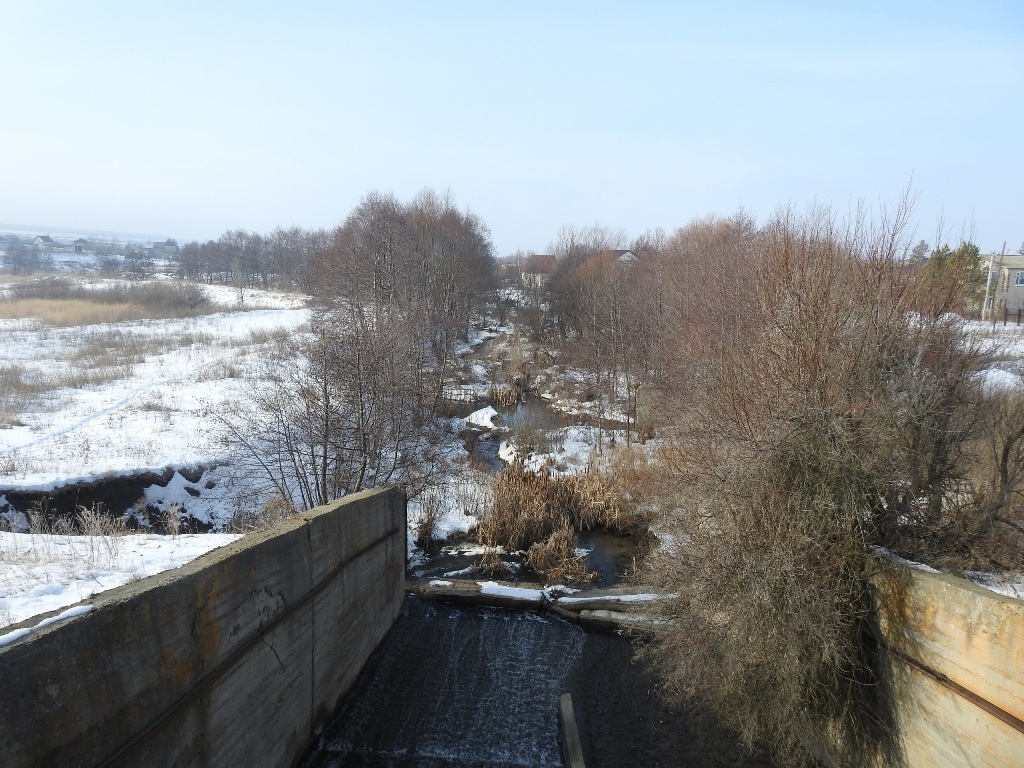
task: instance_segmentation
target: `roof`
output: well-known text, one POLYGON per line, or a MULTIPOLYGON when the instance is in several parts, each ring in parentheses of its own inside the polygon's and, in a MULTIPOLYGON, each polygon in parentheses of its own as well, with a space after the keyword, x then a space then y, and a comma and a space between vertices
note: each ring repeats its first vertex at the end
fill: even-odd
POLYGON ((992 268, 997 269, 1001 267, 1005 269, 1024 269, 1024 255, 1013 254, 1009 254, 1001 256, 998 254, 988 254, 983 257, 983 264, 986 272, 989 268, 990 261, 993 264, 992 268))
POLYGON ((49 235, 42 235, 36 237, 45 243, 56 243, 49 235))
POLYGON ((553 255, 545 254, 533 254, 526 259, 522 268, 523 273, 540 274, 546 274, 550 273, 555 269, 556 259, 553 255))
POLYGON ((627 263, 635 261, 637 257, 633 251, 628 249, 623 250, 619 249, 607 249, 596 255, 603 257, 611 256, 620 262, 627 263))
POLYGON ((90 242, 88 239, 84 238, 80 238, 73 241, 77 244, 89 244, 90 242))

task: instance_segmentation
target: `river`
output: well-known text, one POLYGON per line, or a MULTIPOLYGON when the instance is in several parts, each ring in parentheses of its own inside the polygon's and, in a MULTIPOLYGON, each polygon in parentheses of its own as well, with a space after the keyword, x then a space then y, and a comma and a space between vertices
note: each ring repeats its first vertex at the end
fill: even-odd
POLYGON ((644 666, 634 661, 631 641, 618 634, 587 630, 551 614, 430 604, 409 596, 398 621, 369 660, 353 689, 302 763, 303 768, 552 768, 562 765, 558 744, 557 704, 561 693, 572 693, 587 766, 767 766, 761 758, 745 758, 735 740, 723 734, 711 722, 692 713, 670 712, 655 694, 653 678, 644 666))

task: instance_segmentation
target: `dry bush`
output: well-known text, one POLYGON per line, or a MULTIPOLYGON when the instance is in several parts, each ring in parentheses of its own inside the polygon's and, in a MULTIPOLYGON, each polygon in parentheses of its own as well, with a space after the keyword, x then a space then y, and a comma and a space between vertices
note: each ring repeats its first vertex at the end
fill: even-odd
POLYGON ((705 297, 721 293, 711 284, 682 285, 672 302, 680 306, 679 343, 669 351, 672 374, 663 385, 674 397, 676 445, 668 458, 676 482, 662 527, 673 535, 673 549, 656 554, 646 576, 679 598, 661 604, 676 629, 662 634, 650 651, 671 691, 703 701, 750 744, 766 742, 785 764, 803 765, 826 753, 833 764, 860 765, 895 759, 896 733, 884 677, 878 673, 868 586, 872 543, 911 553, 948 519, 948 502, 962 487, 965 442, 977 427, 978 390, 975 373, 985 361, 957 321, 918 315, 915 277, 902 257, 902 211, 876 232, 861 225, 841 226, 825 211, 798 217, 784 211, 746 243, 747 257, 740 264, 714 250, 700 237, 693 248, 679 246, 683 256, 718 265, 718 286, 740 285, 749 306, 738 316, 734 304, 709 304, 705 297), (691 306, 705 314, 698 323, 684 322, 691 306))
POLYGON ((236 506, 226 530, 232 533, 247 533, 268 529, 290 516, 297 514, 295 508, 286 500, 279 496, 273 496, 264 503, 262 509, 250 506, 236 506))
POLYGON ((477 570, 484 575, 493 578, 499 578, 511 576, 512 572, 508 565, 501 559, 499 549, 495 547, 488 547, 477 566, 477 570))
POLYGON ((250 346, 268 344, 278 344, 290 341, 294 339, 294 332, 288 328, 259 328, 250 331, 243 345, 250 346))
POLYGON ((0 427, 7 426, 13 426, 18 424, 18 415, 24 411, 27 404, 35 400, 40 394, 48 389, 40 380, 38 376, 33 376, 27 373, 22 366, 8 364, 0 366, 0 427))
POLYGON ((436 494, 428 491, 423 494, 420 503, 420 514, 416 522, 417 544, 426 550, 434 539, 438 523, 440 519, 442 510, 442 503, 436 494))
POLYGON ((565 522, 575 520, 578 516, 572 490, 565 478, 554 476, 549 471, 531 472, 520 463, 515 463, 498 474, 494 481, 494 501, 490 512, 478 523, 477 536, 484 543, 503 546, 512 551, 526 550, 532 543, 544 541, 565 522))
POLYGON ((178 503, 174 502, 169 505, 164 516, 164 527, 168 534, 175 538, 179 535, 182 525, 184 513, 178 503))
POLYGON ((969 446, 971 469, 966 478, 964 492, 950 496, 939 539, 944 544, 934 561, 942 565, 964 570, 1024 571, 1024 388, 988 392, 981 405, 982 414, 979 433, 969 446))
POLYGON ((488 392, 488 399, 500 408, 513 408, 520 402, 521 394, 510 386, 492 386, 488 392))
POLYGON ((210 303, 204 290, 195 284, 158 282, 96 286, 87 286, 60 279, 45 279, 18 284, 11 292, 11 298, 0 301, 0 318, 13 319, 31 317, 46 325, 64 327, 142 320, 191 317, 209 312, 210 303))

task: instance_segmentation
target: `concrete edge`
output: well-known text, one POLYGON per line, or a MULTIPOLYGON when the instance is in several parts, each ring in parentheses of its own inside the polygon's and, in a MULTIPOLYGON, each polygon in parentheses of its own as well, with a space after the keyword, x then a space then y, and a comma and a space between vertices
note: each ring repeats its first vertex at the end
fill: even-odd
POLYGON ((316 518, 328 514, 349 503, 388 492, 393 486, 386 486, 366 490, 340 498, 328 504, 285 518, 269 528, 248 533, 235 541, 208 551, 180 566, 106 590, 72 604, 38 614, 3 628, 0 634, 5 634, 21 629, 33 629, 31 633, 0 647, 0 653, 31 639, 35 640, 64 626, 79 617, 72 617, 37 628, 37 624, 76 607, 90 606, 93 612, 157 589, 171 582, 206 569, 237 554, 262 543, 305 527, 316 518))
POLYGON ((559 724, 560 744, 564 765, 568 768, 585 768, 583 753, 570 692, 563 693, 559 701, 559 724))

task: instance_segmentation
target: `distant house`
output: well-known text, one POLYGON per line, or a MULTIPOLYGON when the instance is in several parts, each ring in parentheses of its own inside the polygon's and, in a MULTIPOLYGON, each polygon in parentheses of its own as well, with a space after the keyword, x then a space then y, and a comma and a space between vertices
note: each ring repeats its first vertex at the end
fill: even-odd
POLYGON ((43 235, 41 236, 36 236, 32 241, 34 245, 41 245, 50 247, 54 247, 58 244, 48 235, 43 235))
POLYGON ((990 292, 990 305, 994 310, 994 317, 1001 317, 1006 311, 1015 312, 1019 309, 1024 309, 1024 255, 1003 255, 994 254, 985 257, 986 268, 991 277, 989 288, 990 292))
POLYGON ((609 254, 614 257, 619 264, 627 265, 632 264, 638 259, 632 251, 627 249, 628 250, 610 250, 604 251, 598 256, 602 256, 609 254))
POLYGON ((180 250, 176 241, 172 239, 168 239, 163 242, 154 242, 151 247, 147 250, 151 258, 156 259, 168 259, 177 256, 180 250))
POLYGON ((553 255, 543 254, 533 254, 525 259, 522 265, 520 276, 523 287, 537 289, 542 289, 547 285, 555 268, 556 260, 553 255))
POLYGON ((91 242, 83 237, 75 240, 73 244, 75 253, 93 252, 94 248, 91 242))

